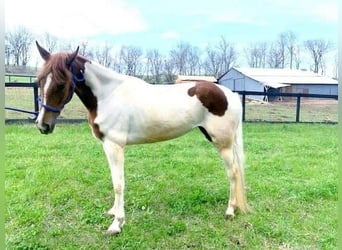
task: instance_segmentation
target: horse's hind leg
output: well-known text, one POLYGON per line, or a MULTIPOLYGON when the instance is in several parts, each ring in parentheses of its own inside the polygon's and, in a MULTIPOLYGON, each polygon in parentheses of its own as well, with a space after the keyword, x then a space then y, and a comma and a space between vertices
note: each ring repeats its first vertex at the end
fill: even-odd
POLYGON ((125 222, 124 201, 124 188, 125 184, 124 179, 124 149, 120 146, 108 140, 103 141, 103 146, 109 165, 110 165, 110 169, 113 185, 115 198, 113 207, 108 211, 108 215, 113 215, 115 216, 114 220, 110 226, 107 231, 108 234, 116 234, 120 233, 123 226, 125 222))
POLYGON ((234 151, 233 147, 227 147, 219 149, 221 156, 225 163, 226 167, 227 174, 230 182, 230 195, 228 203, 228 207, 225 214, 225 218, 233 218, 235 214, 234 213, 236 208, 239 208, 243 212, 248 212, 248 206, 246 200, 245 192, 244 187, 244 181, 243 170, 239 164, 240 164, 234 151))

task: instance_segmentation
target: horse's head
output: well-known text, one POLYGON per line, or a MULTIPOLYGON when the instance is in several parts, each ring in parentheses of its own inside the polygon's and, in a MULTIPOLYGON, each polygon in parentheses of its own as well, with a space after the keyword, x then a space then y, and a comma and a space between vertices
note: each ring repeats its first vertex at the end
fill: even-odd
POLYGON ((71 100, 75 87, 71 71, 70 72, 71 65, 77 56, 79 47, 74 53, 61 53, 51 54, 36 42, 38 50, 45 63, 38 76, 38 84, 40 88, 40 94, 39 101, 40 107, 39 114, 36 120, 36 125, 40 132, 44 134, 52 133, 54 129, 57 118, 64 107, 64 105, 71 100))

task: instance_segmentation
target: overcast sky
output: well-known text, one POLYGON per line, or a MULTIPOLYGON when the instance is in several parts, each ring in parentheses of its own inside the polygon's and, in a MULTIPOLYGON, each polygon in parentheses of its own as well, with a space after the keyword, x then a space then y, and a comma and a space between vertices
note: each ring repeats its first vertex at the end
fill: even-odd
POLYGON ((173 48, 180 41, 184 41, 203 49, 209 43, 216 43, 221 36, 241 47, 253 42, 274 41, 281 32, 291 30, 295 33, 300 41, 311 39, 328 39, 337 45, 337 38, 338 0, 198 0, 90 0, 5 0, 5 22, 7 30, 24 25, 37 35, 37 39, 46 32, 71 41, 76 44, 88 39, 92 43, 108 41, 116 46, 127 45, 139 46, 144 49, 156 48, 162 51, 167 51, 173 48))

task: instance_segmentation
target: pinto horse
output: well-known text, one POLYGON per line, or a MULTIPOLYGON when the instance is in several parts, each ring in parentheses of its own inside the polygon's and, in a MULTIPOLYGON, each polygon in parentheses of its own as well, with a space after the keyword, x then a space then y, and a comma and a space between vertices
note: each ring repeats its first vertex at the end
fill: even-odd
POLYGON ((124 147, 127 145, 156 142, 175 138, 188 132, 197 126, 205 136, 217 149, 225 163, 230 183, 230 195, 227 209, 225 213, 226 218, 233 218, 236 207, 243 212, 248 212, 244 183, 244 162, 242 124, 242 107, 239 96, 223 86, 203 81, 197 81, 180 84, 166 85, 151 85, 140 79, 130 76, 119 74, 98 64, 78 54, 78 49, 72 53, 63 52, 52 54, 42 47, 36 42, 39 53, 45 62, 38 76, 38 82, 40 89, 40 110, 35 124, 42 134, 48 134, 54 131, 56 120, 63 108, 71 100, 74 91, 88 110, 88 120, 94 136, 99 139, 102 143, 110 168, 114 192, 114 203, 108 214, 114 216, 114 220, 107 230, 107 234, 116 234, 120 233, 125 222, 124 199, 124 147))

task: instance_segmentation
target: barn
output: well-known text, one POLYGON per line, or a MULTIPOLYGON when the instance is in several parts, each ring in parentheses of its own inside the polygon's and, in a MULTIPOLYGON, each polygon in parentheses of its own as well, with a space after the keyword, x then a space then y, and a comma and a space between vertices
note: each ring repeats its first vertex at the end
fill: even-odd
MULTIPOLYGON (((311 72, 307 71, 287 69, 276 69, 254 68, 241 68, 233 67, 218 79, 218 83, 227 87, 234 91, 254 91, 263 92, 296 93, 319 94, 338 95, 338 84, 337 80, 311 72)), ((248 96, 250 99, 261 100, 265 99, 265 96, 248 96)))

